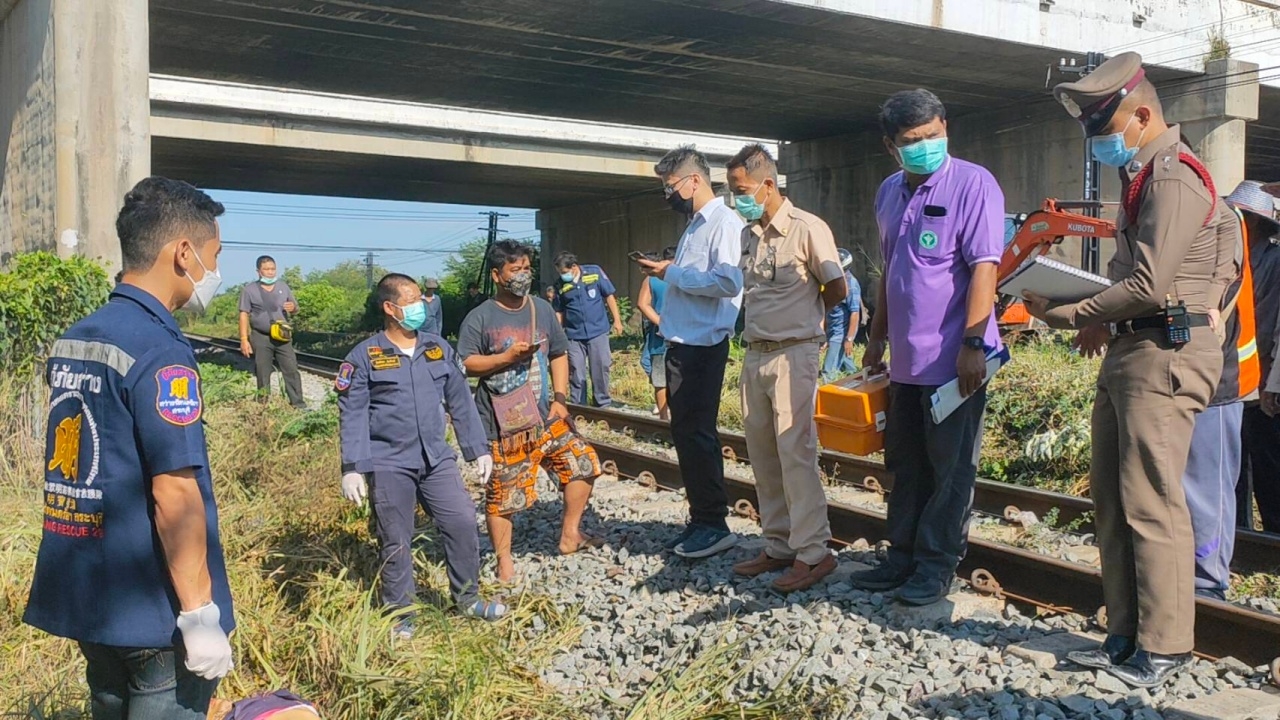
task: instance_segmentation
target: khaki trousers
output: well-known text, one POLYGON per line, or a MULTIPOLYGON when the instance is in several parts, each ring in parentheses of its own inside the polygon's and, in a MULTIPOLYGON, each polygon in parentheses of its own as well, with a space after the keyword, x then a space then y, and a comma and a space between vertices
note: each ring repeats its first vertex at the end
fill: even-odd
POLYGON ((747 350, 741 381, 741 392, 746 442, 757 487, 759 510, 767 554, 778 559, 798 558, 809 565, 818 564, 829 552, 827 544, 831 537, 825 492, 819 474, 816 425, 814 419, 819 362, 819 343, 800 344, 772 352, 747 350))
POLYGON ((1110 343, 1099 376, 1092 420, 1091 496, 1094 501, 1109 633, 1136 639, 1141 649, 1160 654, 1180 654, 1193 649, 1195 612, 1194 537, 1182 482, 1196 416, 1205 409, 1221 376, 1222 351, 1214 332, 1206 327, 1192 329, 1192 341, 1176 349, 1168 344, 1163 330, 1146 330, 1117 337, 1110 343))

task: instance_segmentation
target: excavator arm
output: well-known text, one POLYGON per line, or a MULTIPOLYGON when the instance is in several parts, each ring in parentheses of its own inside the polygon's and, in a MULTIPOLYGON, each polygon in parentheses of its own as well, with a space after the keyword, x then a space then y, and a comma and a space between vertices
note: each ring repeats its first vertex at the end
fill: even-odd
MULTIPOLYGON (((1089 203, 1064 203, 1051 198, 1045 200, 1042 208, 1027 215, 1014 236, 1005 249, 997 269, 997 283, 1003 282, 1031 257, 1045 254, 1067 236, 1109 238, 1115 238, 1115 226, 1112 222, 1072 212, 1068 208, 1085 206, 1089 203)), ((999 323, 1002 329, 1025 329, 1030 323, 1031 319, 1021 301, 1002 295, 997 304, 999 323)))

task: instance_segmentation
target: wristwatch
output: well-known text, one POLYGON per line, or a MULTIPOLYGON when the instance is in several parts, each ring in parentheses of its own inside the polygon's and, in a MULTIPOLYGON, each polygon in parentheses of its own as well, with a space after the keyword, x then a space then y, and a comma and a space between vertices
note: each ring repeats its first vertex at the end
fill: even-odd
POLYGON ((984 338, 977 336, 966 336, 963 340, 963 346, 967 348, 980 351, 985 349, 985 345, 984 338))

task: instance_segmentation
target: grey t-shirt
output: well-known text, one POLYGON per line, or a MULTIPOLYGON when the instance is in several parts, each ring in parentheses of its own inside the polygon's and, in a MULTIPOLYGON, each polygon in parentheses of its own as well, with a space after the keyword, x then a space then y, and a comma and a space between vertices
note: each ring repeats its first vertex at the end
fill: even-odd
MULTIPOLYGON (((536 309, 536 340, 541 349, 534 357, 481 379, 476 390, 476 406, 490 440, 496 440, 499 436, 491 398, 494 394, 503 395, 530 382, 544 420, 548 414, 551 391, 549 360, 568 353, 568 339, 557 321, 551 305, 541 298, 529 296, 536 309)), ((463 361, 473 355, 494 355, 504 351, 517 341, 535 342, 530 336, 533 314, 528 303, 519 310, 509 310, 494 300, 489 300, 470 312, 462 323, 457 348, 458 357, 463 361)))
POLYGON ((420 330, 429 333, 443 335, 443 321, 442 300, 439 295, 434 296, 429 302, 424 294, 423 299, 426 307, 427 317, 425 322, 420 330))
POLYGON ((239 311, 248 313, 250 317, 250 327, 260 333, 269 334, 271 324, 276 321, 285 319, 283 308, 284 304, 289 301, 296 302, 291 290, 285 282, 279 280, 269 288, 256 281, 245 284, 242 290, 239 303, 239 311))

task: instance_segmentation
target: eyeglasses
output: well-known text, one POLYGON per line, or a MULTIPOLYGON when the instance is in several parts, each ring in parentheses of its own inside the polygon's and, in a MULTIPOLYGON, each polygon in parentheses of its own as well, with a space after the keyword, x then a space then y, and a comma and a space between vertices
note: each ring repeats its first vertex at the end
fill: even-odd
POLYGON ((681 177, 677 182, 672 185, 664 185, 662 190, 664 198, 669 198, 690 178, 694 176, 692 174, 681 177))

